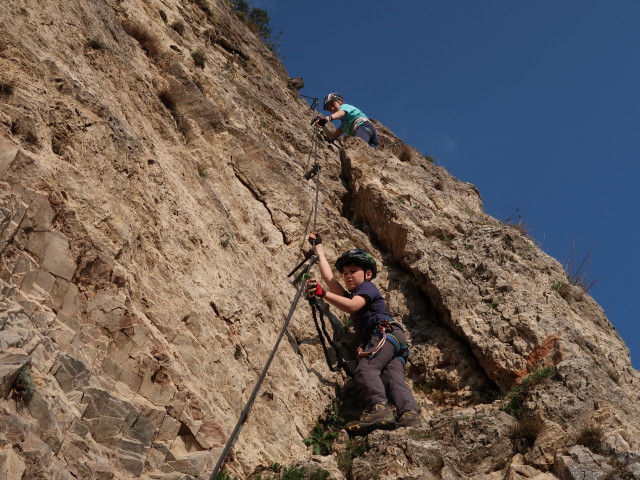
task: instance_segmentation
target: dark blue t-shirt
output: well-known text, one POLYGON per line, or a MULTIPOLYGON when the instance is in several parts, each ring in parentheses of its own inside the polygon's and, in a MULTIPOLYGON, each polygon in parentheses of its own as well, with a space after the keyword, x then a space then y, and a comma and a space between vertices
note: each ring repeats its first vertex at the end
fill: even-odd
POLYGON ((379 320, 383 318, 391 318, 391 314, 386 309, 385 302, 379 290, 374 284, 369 281, 365 281, 352 292, 346 292, 345 296, 352 298, 357 295, 362 296, 366 301, 366 305, 356 312, 350 315, 356 331, 360 336, 363 341, 366 341, 373 331, 379 320))

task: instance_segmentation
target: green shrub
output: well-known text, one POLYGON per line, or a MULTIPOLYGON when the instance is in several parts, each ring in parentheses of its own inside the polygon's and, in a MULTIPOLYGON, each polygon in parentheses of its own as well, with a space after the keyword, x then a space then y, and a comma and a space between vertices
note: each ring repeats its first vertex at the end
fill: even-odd
POLYGON ((324 469, 321 468, 314 471, 309 478, 311 479, 309 480, 329 480, 330 476, 330 472, 324 469))
POLYGON ((436 162, 436 158, 430 155, 422 153, 422 157, 427 161, 432 164, 435 164, 436 162))
POLYGON ((305 444, 312 447, 314 455, 326 455, 331 453, 333 448, 333 441, 337 438, 339 434, 326 429, 323 425, 316 423, 309 436, 303 440, 305 444))
POLYGON ((525 416, 524 407, 524 401, 528 393, 536 386, 546 379, 554 376, 556 371, 553 366, 549 366, 536 370, 526 377, 517 385, 510 390, 506 396, 507 404, 501 408, 502 410, 516 418, 522 418, 525 416))
POLYGON ((344 472, 349 470, 354 459, 363 455, 368 449, 364 438, 357 438, 355 439, 351 439, 347 441, 345 451, 339 453, 337 457, 338 468, 344 472))
POLYGON ((198 175, 203 178, 204 178, 208 177, 209 173, 209 169, 206 164, 202 162, 198 162, 197 167, 198 175))
POLYGON ((426 394, 429 394, 433 392, 432 382, 428 380, 424 381, 420 381, 414 382, 412 386, 414 391, 419 392, 426 394))
POLYGON ((216 474, 215 480, 238 480, 238 478, 236 477, 231 477, 228 473, 224 472, 219 472, 221 473, 216 474))
POLYGON ((28 405, 32 398, 36 390, 36 386, 31 373, 30 367, 26 365, 19 370, 16 380, 13 385, 13 397, 19 404, 28 405))
POLYGON ((266 10, 256 7, 250 8, 247 0, 227 0, 230 6, 238 18, 246 23, 250 30, 256 34, 262 41, 274 54, 278 55, 279 41, 281 32, 274 36, 270 24, 270 16, 266 10))
POLYGON ((243 357, 243 353, 242 349, 240 345, 236 345, 234 352, 234 358, 237 360, 243 357))
POLYGON ((305 471, 304 467, 293 466, 289 466, 282 471, 280 478, 282 480, 303 480, 304 478, 305 471))

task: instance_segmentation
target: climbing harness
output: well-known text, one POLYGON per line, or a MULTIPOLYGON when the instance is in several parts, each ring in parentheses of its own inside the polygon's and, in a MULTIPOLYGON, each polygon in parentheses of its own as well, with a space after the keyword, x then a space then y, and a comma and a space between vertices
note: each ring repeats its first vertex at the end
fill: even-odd
POLYGON ((373 356, 378 353, 387 341, 394 347, 394 358, 398 357, 405 365, 410 353, 410 349, 407 342, 403 342, 401 343, 397 337, 391 334, 394 324, 403 330, 402 326, 399 322, 387 319, 381 319, 371 335, 377 335, 380 337, 380 341, 373 348, 365 351, 362 347, 358 347, 357 352, 359 357, 364 357, 373 356))

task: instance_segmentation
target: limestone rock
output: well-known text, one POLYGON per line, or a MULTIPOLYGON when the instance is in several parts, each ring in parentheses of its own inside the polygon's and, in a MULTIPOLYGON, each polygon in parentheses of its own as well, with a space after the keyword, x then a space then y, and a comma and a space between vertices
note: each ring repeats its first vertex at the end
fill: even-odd
MULTIPOLYGON (((165 24, 157 10, 138 0, 95 2, 50 0, 36 9, 18 0, 6 0, 0 10, 0 70, 16 80, 11 96, 0 96, 0 359, 3 397, 0 401, 0 474, 8 478, 207 479, 244 407, 288 313, 295 292, 286 274, 301 260, 312 218, 323 235, 329 262, 354 245, 371 251, 380 266, 377 282, 394 317, 403 321, 414 348, 405 372, 422 410, 424 428, 372 433, 366 440, 367 450, 346 467, 337 459, 347 446, 344 436, 327 457, 315 457, 303 441, 340 390, 350 391, 347 376, 329 371, 307 305, 299 304, 263 386, 224 468, 240 479, 272 464, 304 466, 309 475, 323 468, 333 478, 544 479, 614 472, 637 472, 640 464, 640 376, 632 367, 627 349, 600 307, 577 286, 562 295, 551 286, 566 279, 562 266, 520 231, 485 214, 479 192, 407 146, 379 122, 381 147, 373 150, 358 139, 313 144, 308 104, 296 93, 301 86, 223 0, 163 3, 163 15, 186 25, 182 36, 165 24), (29 359, 36 390, 28 406, 7 397, 14 374, 29 359), (599 425, 607 434, 597 455, 575 445, 585 425, 599 425), (543 430, 519 439, 514 425, 528 415, 541 419, 543 430), (317 216, 313 214, 316 179, 304 179, 316 158, 322 167, 317 216), (196 67, 189 53, 202 49, 206 67, 196 67), (529 380, 545 367, 553 374, 541 380, 529 380), (145 29, 131 29, 132 17, 145 29)), ((340 312, 329 310, 334 339, 347 358, 354 349, 340 312)), ((356 395, 344 415, 358 416, 356 395)))

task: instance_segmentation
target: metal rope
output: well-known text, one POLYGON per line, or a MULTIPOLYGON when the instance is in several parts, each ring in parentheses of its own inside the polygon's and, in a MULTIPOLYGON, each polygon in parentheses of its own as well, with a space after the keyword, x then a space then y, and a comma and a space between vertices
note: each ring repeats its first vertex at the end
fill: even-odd
MULTIPOLYGON (((300 282, 299 286, 284 324, 282 328, 272 351, 245 406, 235 427, 210 477, 210 480, 216 480, 218 474, 224 462, 238 435, 240 430, 248 415, 252 405, 265 378, 268 370, 292 317, 301 296, 306 286, 306 282, 300 282)), ((313 264, 317 263, 318 257, 313 255, 305 268, 307 274, 313 264)))

